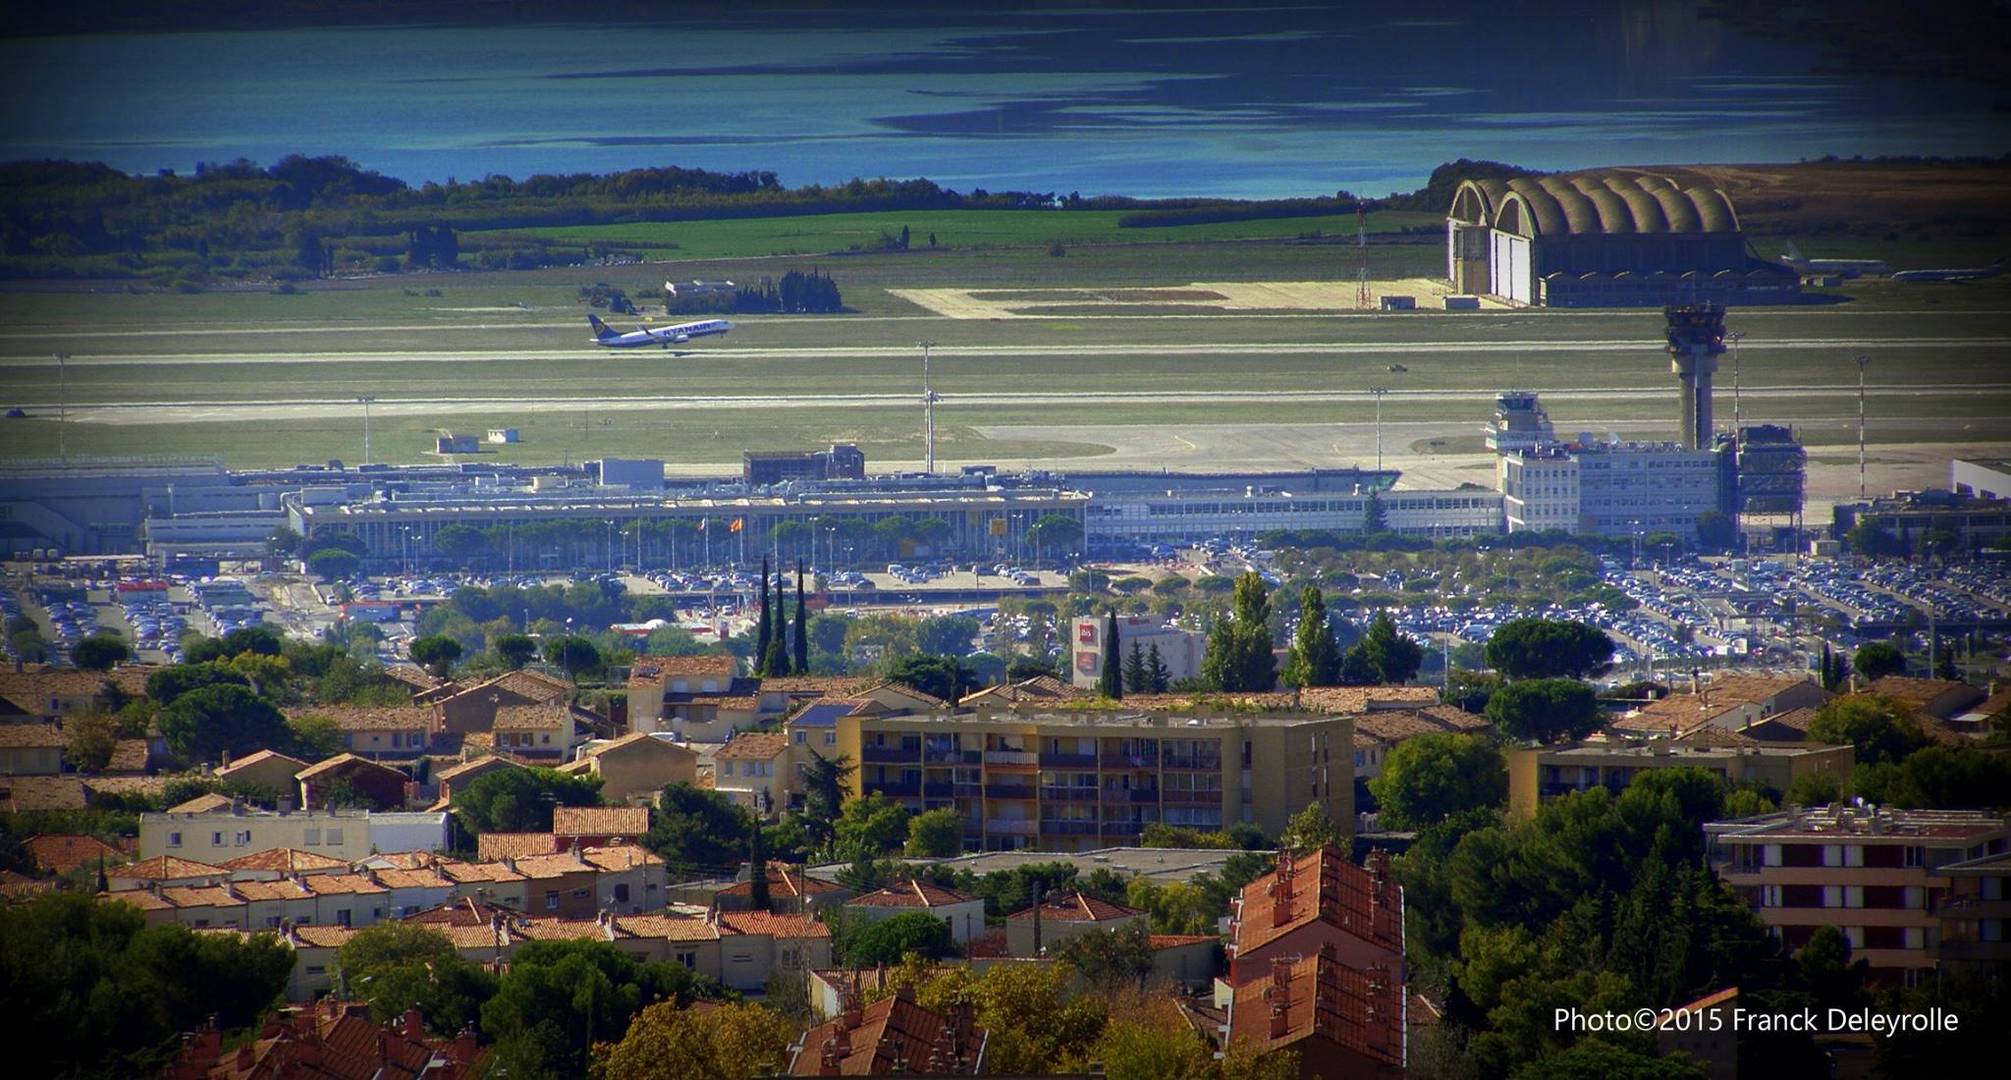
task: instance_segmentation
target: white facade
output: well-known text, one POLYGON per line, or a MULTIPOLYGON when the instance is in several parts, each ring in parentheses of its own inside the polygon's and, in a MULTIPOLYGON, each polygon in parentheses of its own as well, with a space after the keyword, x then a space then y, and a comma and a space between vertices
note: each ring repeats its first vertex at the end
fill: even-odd
POLYGON ((279 812, 226 809, 211 813, 143 813, 140 819, 140 858, 172 855, 211 865, 274 848, 294 848, 351 862, 375 853, 446 850, 450 843, 448 812, 376 812, 351 810, 279 812))
MULTIPOLYGON (((1127 658, 1134 641, 1148 652, 1156 645, 1169 674, 1169 681, 1198 675, 1205 650, 1206 634, 1164 625, 1151 616, 1130 615, 1118 617, 1119 635, 1118 647, 1120 664, 1127 658)), ((1094 688, 1100 679, 1103 661, 1103 638, 1107 623, 1107 616, 1088 616, 1074 618, 1070 623, 1071 681, 1077 688, 1094 688)))
POLYGON ((1951 490, 1957 493, 1988 499, 2011 499, 2011 462, 1979 462, 1959 460, 1951 460, 1951 490))
MULTIPOLYGON (((1288 492, 1246 490, 1241 492, 1145 493, 1100 493, 1086 513, 1089 538, 1153 542, 1190 541, 1241 534, 1252 535, 1279 530, 1362 531, 1369 495, 1365 492, 1337 495, 1318 492, 1300 497, 1288 492)), ((1502 529, 1502 505, 1500 493, 1476 488, 1448 490, 1393 490, 1376 493, 1386 528, 1400 533, 1436 537, 1470 536, 1499 533, 1502 529)))
POLYGON ((1509 531, 1555 529, 1575 533, 1624 537, 1667 531, 1694 540, 1698 516, 1720 508, 1720 457, 1712 450, 1691 450, 1672 443, 1610 443, 1606 444, 1562 444, 1501 455, 1497 460, 1497 478, 1509 531))
POLYGON ((1505 519, 1509 532, 1554 530, 1578 532, 1580 517, 1580 484, 1579 463, 1576 457, 1557 448, 1546 451, 1534 450, 1502 454, 1497 460, 1497 478, 1503 497, 1505 519))

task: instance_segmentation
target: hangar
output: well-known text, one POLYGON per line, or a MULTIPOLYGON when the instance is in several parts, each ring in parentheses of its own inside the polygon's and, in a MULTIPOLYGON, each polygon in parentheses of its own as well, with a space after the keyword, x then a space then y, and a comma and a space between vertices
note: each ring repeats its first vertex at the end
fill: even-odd
POLYGON ((1487 294, 1516 304, 1575 307, 1642 306, 1703 302, 1730 304, 1791 303, 1799 301, 1799 282, 1791 269, 1758 258, 1750 252, 1735 209, 1723 190, 1699 185, 1684 187, 1668 176, 1635 169, 1605 169, 1577 173, 1464 181, 1457 187, 1447 221, 1447 272, 1454 292, 1487 294))

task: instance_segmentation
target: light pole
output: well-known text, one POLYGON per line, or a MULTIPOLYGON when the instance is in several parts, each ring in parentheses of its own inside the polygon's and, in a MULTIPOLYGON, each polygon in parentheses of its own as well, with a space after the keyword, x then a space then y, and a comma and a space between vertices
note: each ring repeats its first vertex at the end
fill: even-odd
POLYGON ((67 354, 59 352, 53 355, 59 369, 59 425, 58 429, 59 447, 59 460, 66 465, 67 459, 67 354))
POLYGON ((933 405, 938 399, 930 386, 930 351, 934 342, 925 340, 917 344, 922 351, 923 367, 923 388, 922 399, 925 411, 925 474, 933 474, 935 464, 936 432, 933 413, 933 405))
POLYGON ((1857 463, 1859 484, 1858 489, 1859 501, 1863 502, 1866 497, 1866 373, 1870 357, 1863 355, 1854 358, 1859 371, 1858 390, 1858 454, 1857 463))
POLYGON ((1381 472, 1383 467, 1382 448, 1381 407, 1382 400, 1390 391, 1388 387, 1375 386, 1368 390, 1374 398, 1375 404, 1375 429, 1376 471, 1381 472))
POLYGON ((364 416, 364 426, 363 465, 371 464, 370 427, 370 405, 377 400, 375 396, 369 395, 359 395, 355 400, 363 406, 364 416))
POLYGON ((1725 337, 1731 342, 1733 359, 1734 418, 1733 433, 1735 440, 1742 425, 1742 413, 1740 389, 1740 374, 1739 345, 1745 335, 1742 330, 1730 330, 1725 337))

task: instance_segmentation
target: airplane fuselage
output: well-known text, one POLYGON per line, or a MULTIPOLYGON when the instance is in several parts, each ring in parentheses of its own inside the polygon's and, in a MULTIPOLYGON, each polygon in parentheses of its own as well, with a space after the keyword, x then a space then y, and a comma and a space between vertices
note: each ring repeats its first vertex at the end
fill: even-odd
POLYGON ((722 319, 705 320, 664 327, 646 328, 624 333, 613 330, 595 316, 590 316, 590 321, 595 333, 593 343, 601 347, 614 348, 665 347, 686 342, 694 338, 727 333, 734 328, 730 321, 722 319))

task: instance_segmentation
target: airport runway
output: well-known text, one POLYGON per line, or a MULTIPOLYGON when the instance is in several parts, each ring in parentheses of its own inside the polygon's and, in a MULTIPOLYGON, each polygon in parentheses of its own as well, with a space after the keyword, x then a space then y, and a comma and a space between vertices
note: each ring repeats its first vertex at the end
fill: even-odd
MULTIPOLYGON (((1216 342, 1204 343, 1013 345, 937 345, 932 355, 947 358, 1083 357, 1386 356, 1589 353, 1658 351, 1665 347, 1660 337, 1574 341, 1534 340, 1431 342, 1407 341, 1343 341, 1306 343, 1216 342)), ((755 349, 693 346, 680 349, 636 349, 593 352, 578 350, 397 350, 262 354, 72 354, 65 361, 72 367, 172 365, 242 365, 433 362, 469 363, 538 360, 615 363, 622 355, 641 361, 668 353, 696 358, 747 360, 879 360, 903 350, 890 347, 826 346, 787 346, 755 349)), ((1918 337, 1892 338, 1781 338, 1743 344, 1744 351, 1862 350, 1868 346, 1933 350, 2003 350, 2011 347, 2011 337, 1918 337)), ((55 368, 56 362, 47 353, 0 355, 0 367, 55 368)))

